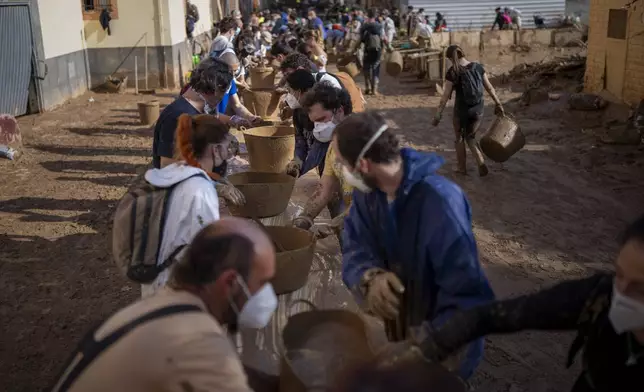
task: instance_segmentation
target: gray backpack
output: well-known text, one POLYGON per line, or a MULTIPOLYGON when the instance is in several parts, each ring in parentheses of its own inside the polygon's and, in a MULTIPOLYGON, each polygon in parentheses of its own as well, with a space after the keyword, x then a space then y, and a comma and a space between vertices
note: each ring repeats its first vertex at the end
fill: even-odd
MULTIPOLYGON (((159 188, 144 180, 133 185, 119 202, 115 212, 112 231, 112 249, 113 257, 119 270, 132 281, 144 284, 153 282, 160 273, 174 262, 176 255, 186 246, 183 245, 174 250, 162 264, 156 265, 162 242, 163 235, 169 204, 173 190, 180 182, 168 188, 159 188)), ((184 179, 184 181, 195 176, 206 176, 202 173, 184 179)))

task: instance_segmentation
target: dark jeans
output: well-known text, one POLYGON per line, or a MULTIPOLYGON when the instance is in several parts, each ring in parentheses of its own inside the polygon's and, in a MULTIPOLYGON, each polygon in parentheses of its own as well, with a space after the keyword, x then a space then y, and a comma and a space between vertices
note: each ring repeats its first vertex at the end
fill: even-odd
POLYGON ((380 50, 375 52, 365 52, 363 60, 363 70, 367 83, 373 85, 377 83, 379 79, 381 58, 381 54, 380 50))

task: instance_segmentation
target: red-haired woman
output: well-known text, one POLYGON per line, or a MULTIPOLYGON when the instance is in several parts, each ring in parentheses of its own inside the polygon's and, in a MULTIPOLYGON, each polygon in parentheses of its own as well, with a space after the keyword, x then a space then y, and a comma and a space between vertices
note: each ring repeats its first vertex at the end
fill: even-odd
MULTIPOLYGON (((206 115, 189 116, 184 114, 179 117, 175 138, 176 147, 175 162, 160 169, 152 169, 145 173, 145 179, 153 185, 162 188, 173 188, 169 203, 162 240, 157 262, 160 264, 167 260, 178 248, 186 246, 203 227, 219 219, 219 195, 235 204, 245 204, 244 196, 233 186, 224 181, 222 176, 217 170, 229 156, 230 135, 228 126, 214 116, 206 115)), ((166 284, 172 267, 171 266, 159 274, 156 280, 151 285, 143 285, 142 296, 148 296, 166 284)), ((174 258, 179 259, 182 250, 174 258)))

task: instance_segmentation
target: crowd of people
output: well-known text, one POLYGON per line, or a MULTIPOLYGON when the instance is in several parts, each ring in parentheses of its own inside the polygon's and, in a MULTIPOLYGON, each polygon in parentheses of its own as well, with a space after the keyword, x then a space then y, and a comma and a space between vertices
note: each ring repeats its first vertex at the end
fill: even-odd
MULTIPOLYGON (((276 248, 264 230, 253 221, 220 216, 219 199, 238 205, 246 202, 242 193, 227 180, 227 162, 240 151, 230 127, 249 126, 261 120, 245 108, 236 91, 247 88, 248 70, 255 66, 272 66, 283 75, 277 87, 284 95, 282 117, 293 121, 296 142, 295 153, 284 172, 297 178, 315 169, 320 183, 291 225, 322 237, 336 234, 341 244, 343 281, 365 313, 382 320, 389 343, 380 349, 375 359, 348 373, 331 391, 389 391, 395 388, 411 391, 461 392, 483 358, 484 336, 530 329, 577 331, 577 337, 570 350, 569 361, 582 351, 582 371, 572 392, 640 391, 639 375, 644 366, 644 217, 626 229, 616 264, 617 274, 601 273, 586 279, 565 282, 537 293, 506 300, 497 300, 480 262, 467 194, 454 182, 436 172, 444 163, 442 156, 401 146, 397 132, 375 111, 366 110, 361 90, 347 73, 326 71, 330 47, 360 56, 367 93, 378 94, 380 58, 395 37, 397 24, 406 23, 410 32, 420 24, 410 13, 401 18, 396 11, 357 10, 337 13, 341 19, 326 25, 312 8, 304 21, 296 11, 253 13, 245 24, 237 11, 217 23, 219 34, 175 101, 163 109, 154 131, 152 166, 145 174, 145 184, 130 189, 116 210, 114 251, 129 279, 142 284, 142 298, 113 315, 86 336, 65 367, 52 391, 277 391, 278 378, 244 366, 229 336, 241 328, 261 329, 269 323, 278 302, 270 281, 275 275, 276 248), (333 224, 317 228, 314 220, 328 206, 333 224), (439 370, 426 367, 440 362, 439 370)), ((501 116, 505 111, 481 64, 468 61, 463 50, 455 45, 447 48, 448 69, 444 94, 433 118, 436 126, 449 99, 455 91, 453 123, 458 172, 465 173, 466 145, 471 149, 481 177, 489 173, 474 137, 483 115, 483 94, 487 90, 501 116)), ((433 29, 447 28, 446 20, 438 13, 433 29)))

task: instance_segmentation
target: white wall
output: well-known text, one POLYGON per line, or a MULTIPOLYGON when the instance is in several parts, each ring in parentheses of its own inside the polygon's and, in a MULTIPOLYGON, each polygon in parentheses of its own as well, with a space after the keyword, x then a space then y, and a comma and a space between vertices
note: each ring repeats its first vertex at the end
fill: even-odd
MULTIPOLYGON (((167 27, 169 31, 169 45, 174 45, 186 40, 185 11, 185 2, 182 0, 167 0, 167 14, 164 16, 168 23, 167 27)), ((202 17, 202 11, 200 8, 200 17, 202 17)))
MULTIPOLYGON (((117 0, 118 13, 118 17, 110 22, 111 32, 111 36, 101 27, 99 21, 95 20, 86 20, 84 23, 85 39, 89 48, 106 48, 129 47, 133 47, 143 34, 147 33, 147 37, 143 39, 139 45, 143 46, 146 42, 150 46, 160 46, 168 43, 164 42, 163 35, 158 35, 155 18, 155 3, 159 0, 117 0)), ((53 3, 59 0, 39 0, 53 3)), ((80 7, 77 0, 63 0, 66 1, 73 1, 80 7)), ((162 5, 168 0, 161 0, 162 5)))
POLYGON ((48 59, 79 51, 83 49, 81 34, 83 27, 83 22, 81 4, 78 0, 38 0, 41 27, 45 59, 48 59))
POLYGON ((200 19, 197 23, 195 27, 194 36, 208 32, 212 30, 213 23, 212 18, 213 13, 211 10, 212 5, 213 5, 211 0, 192 0, 192 3, 198 7, 200 19))

